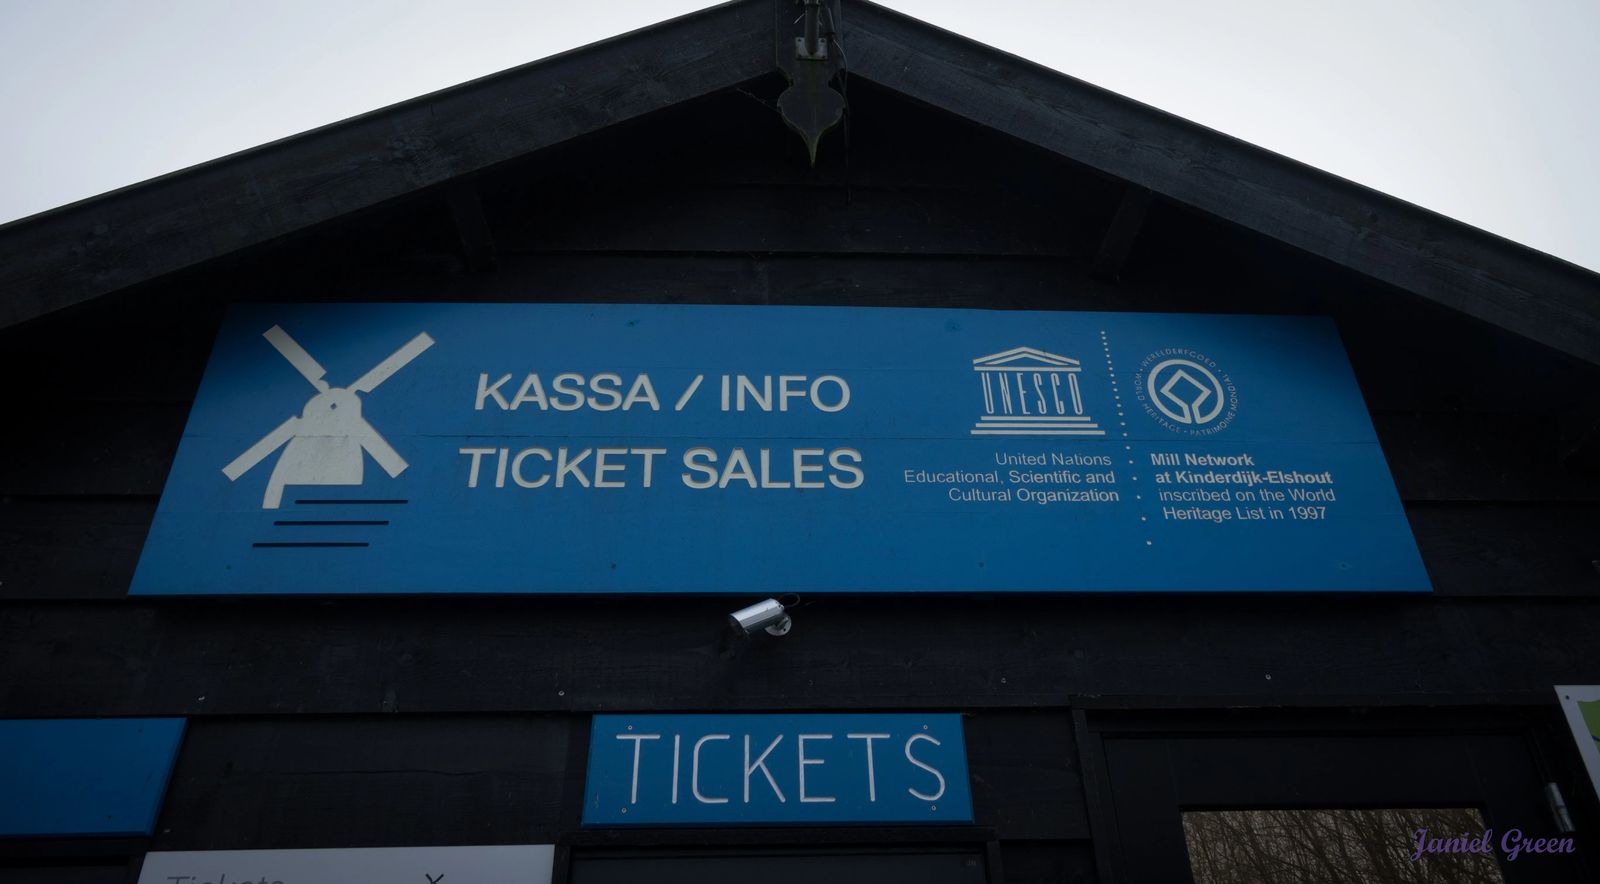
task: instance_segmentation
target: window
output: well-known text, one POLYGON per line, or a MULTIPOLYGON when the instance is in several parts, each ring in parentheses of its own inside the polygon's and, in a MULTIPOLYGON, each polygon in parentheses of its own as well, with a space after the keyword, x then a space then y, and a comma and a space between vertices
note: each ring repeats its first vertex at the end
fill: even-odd
POLYGON ((1484 839, 1485 823, 1479 810, 1467 808, 1347 810, 1343 809, 1186 811, 1181 814, 1195 884, 1481 884, 1504 884, 1495 854, 1497 847, 1493 833, 1484 839))

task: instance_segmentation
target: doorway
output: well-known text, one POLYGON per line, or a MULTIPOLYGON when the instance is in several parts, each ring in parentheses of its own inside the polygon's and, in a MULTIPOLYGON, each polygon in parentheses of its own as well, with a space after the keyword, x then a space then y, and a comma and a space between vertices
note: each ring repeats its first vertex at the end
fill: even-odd
POLYGON ((725 881, 737 884, 988 884, 984 852, 977 848, 941 848, 931 847, 729 848, 574 852, 570 862, 570 884, 711 884, 725 881))

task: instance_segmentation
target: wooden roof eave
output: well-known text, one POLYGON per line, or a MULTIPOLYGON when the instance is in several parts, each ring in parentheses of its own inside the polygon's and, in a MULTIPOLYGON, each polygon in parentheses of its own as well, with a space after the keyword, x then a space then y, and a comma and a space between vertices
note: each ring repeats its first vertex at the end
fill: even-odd
POLYGON ((739 0, 728 3, 0 226, 0 329, 237 251, 675 104, 710 94, 773 72, 771 9, 764 3, 739 0))
POLYGON ((849 51, 850 72, 899 93, 1062 156, 1587 361, 1600 364, 1600 275, 1001 51, 878 6, 851 2, 842 39, 849 51))

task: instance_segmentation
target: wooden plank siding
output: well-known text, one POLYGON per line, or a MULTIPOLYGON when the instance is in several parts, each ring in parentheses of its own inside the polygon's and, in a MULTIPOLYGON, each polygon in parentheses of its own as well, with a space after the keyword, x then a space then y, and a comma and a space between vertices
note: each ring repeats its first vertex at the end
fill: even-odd
POLYGON ((724 635, 731 600, 715 598, 629 600, 626 619, 605 599, 304 600, 287 598, 195 601, 10 602, 0 609, 0 704, 10 716, 117 715, 269 715, 547 711, 850 709, 978 709, 1069 705, 1089 698, 1130 708, 1233 706, 1300 707, 1550 703, 1553 684, 1582 682, 1600 667, 1592 599, 1384 598, 1207 595, 1191 596, 874 598, 804 597, 792 643, 729 642, 724 635))

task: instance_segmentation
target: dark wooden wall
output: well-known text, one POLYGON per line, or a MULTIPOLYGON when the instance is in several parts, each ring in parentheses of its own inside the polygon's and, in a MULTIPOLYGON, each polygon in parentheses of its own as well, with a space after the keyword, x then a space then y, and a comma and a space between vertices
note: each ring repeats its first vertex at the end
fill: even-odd
MULTIPOLYGON (((1551 685, 1600 682, 1600 471, 1600 370, 874 87, 853 81, 849 130, 828 135, 815 171, 772 107, 780 83, 760 80, 251 251, 0 333, 0 379, 7 415, 0 441, 0 716, 186 715, 193 721, 154 839, 112 844, 0 843, 1 880, 53 880, 63 862, 101 871, 118 851, 510 842, 567 838, 575 828, 589 712, 622 710, 943 709, 966 711, 978 826, 964 837, 1000 840, 1007 880, 1093 880, 1091 835, 1071 709, 1523 708, 1560 733, 1551 685), (722 631, 725 598, 632 601, 623 617, 606 600, 518 598, 365 599, 126 599, 125 592, 225 304, 322 299, 798 304, 1331 314, 1338 321, 1437 592, 1407 599, 1350 595, 805 598, 784 640, 734 643, 722 631)), ((1553 740, 1551 775, 1578 784, 1574 753, 1553 740)))

